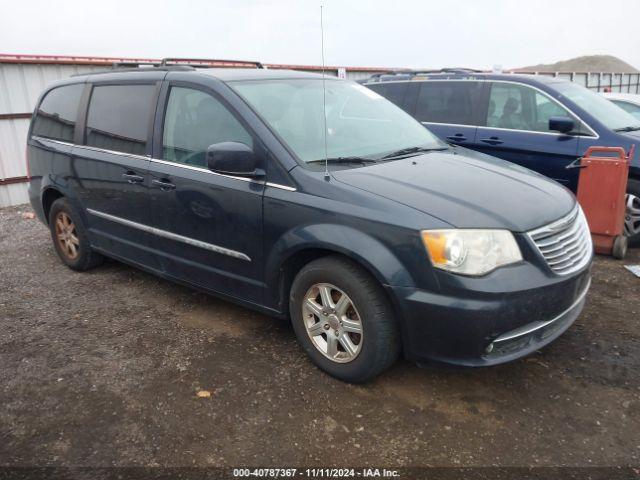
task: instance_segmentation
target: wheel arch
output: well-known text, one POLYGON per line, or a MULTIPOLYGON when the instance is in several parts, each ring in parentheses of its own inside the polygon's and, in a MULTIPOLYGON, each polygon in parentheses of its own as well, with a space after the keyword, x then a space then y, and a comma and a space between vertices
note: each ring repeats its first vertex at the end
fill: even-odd
MULTIPOLYGON (((266 261, 267 283, 267 291, 275 292, 269 302, 285 315, 288 315, 288 301, 291 285, 297 273, 308 263, 322 257, 330 255, 340 255, 361 267, 380 283, 388 296, 388 290, 385 285, 395 284, 414 286, 412 277, 396 256, 381 242, 361 231, 338 225, 316 225, 305 227, 289 232, 276 243, 266 261)), ((390 304, 396 309, 395 302, 389 297, 390 304)))
POLYGON ((41 196, 42 200, 42 206, 45 220, 48 225, 49 220, 49 216, 50 210, 52 205, 56 200, 65 196, 60 190, 54 187, 46 187, 43 191, 41 196))

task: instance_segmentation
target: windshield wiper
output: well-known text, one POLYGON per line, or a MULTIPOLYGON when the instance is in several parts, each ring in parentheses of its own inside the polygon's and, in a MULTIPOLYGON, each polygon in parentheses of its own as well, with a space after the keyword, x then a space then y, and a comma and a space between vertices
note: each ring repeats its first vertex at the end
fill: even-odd
POLYGON ((640 125, 636 126, 630 126, 614 129, 615 132, 627 132, 636 131, 640 130, 640 125))
POLYGON ((448 150, 449 147, 433 147, 429 148, 423 147, 415 146, 401 149, 390 153, 380 158, 380 160, 390 159, 403 156, 428 152, 435 151, 441 151, 448 150))
POLYGON ((366 163, 374 163, 377 161, 374 159, 365 157, 353 156, 342 156, 340 157, 331 157, 327 159, 322 159, 312 160, 306 163, 326 163, 325 162, 332 164, 359 163, 363 164, 366 163))

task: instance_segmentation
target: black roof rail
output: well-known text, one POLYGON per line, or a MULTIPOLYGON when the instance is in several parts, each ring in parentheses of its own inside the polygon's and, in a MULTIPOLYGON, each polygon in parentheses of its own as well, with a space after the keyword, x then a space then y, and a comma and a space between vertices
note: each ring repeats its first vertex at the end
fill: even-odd
POLYGON ((446 67, 448 68, 432 69, 416 70, 412 70, 409 72, 416 75, 423 74, 427 74, 450 73, 484 73, 484 71, 476 69, 456 67, 446 67))
POLYGON ((161 67, 158 63, 150 62, 139 63, 133 62, 118 62, 111 65, 111 68, 107 68, 83 73, 72 74, 71 77, 77 77, 81 76, 101 74, 118 72, 119 73, 139 72, 158 71, 171 71, 175 70, 184 71, 196 70, 192 67, 188 66, 173 66, 161 67))
POLYGON ((235 67, 252 66, 255 68, 261 69, 265 68, 261 62, 255 61, 238 60, 216 59, 205 59, 183 58, 163 58, 160 64, 161 67, 174 66, 185 66, 205 68, 209 68, 217 66, 224 67, 235 67))
POLYGON ((383 75, 405 74, 411 73, 413 71, 409 70, 393 69, 395 70, 391 70, 383 71, 372 74, 370 78, 377 78, 383 75))
POLYGON ((379 81, 382 76, 393 76, 395 75, 412 77, 417 75, 438 74, 443 74, 450 73, 454 74, 463 73, 484 73, 484 71, 470 68, 459 68, 426 69, 406 70, 399 69, 376 73, 371 75, 366 81, 379 81))
POLYGON ((112 64, 112 69, 121 68, 138 68, 142 66, 156 67, 160 65, 160 62, 147 61, 143 62, 124 61, 122 62, 116 62, 112 64))
POLYGON ((391 70, 378 72, 373 74, 369 77, 364 79, 359 79, 357 83, 364 83, 372 81, 374 82, 379 80, 381 77, 386 76, 403 75, 410 76, 414 75, 412 70, 403 70, 397 69, 399 70, 391 70))
POLYGON ((463 67, 454 67, 452 68, 443 68, 438 71, 441 73, 484 73, 484 71, 482 70, 474 69, 463 67))
POLYGON ((95 71, 76 74, 71 75, 71 77, 107 73, 111 73, 115 70, 122 72, 135 72, 148 71, 154 69, 164 71, 181 70, 179 71, 195 70, 195 68, 230 67, 241 67, 252 66, 255 68, 265 68, 260 62, 240 60, 202 59, 174 58, 165 58, 160 61, 130 61, 114 62, 110 68, 95 71))

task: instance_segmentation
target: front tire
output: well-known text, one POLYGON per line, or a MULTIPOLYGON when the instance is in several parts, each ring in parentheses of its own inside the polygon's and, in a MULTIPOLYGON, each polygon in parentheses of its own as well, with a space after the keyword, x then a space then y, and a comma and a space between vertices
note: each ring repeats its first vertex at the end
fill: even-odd
POLYGON ((49 227, 55 250, 62 261, 70 268, 77 271, 84 271, 95 267, 102 263, 104 259, 102 255, 92 250, 87 234, 86 230, 77 212, 71 205, 66 198, 63 197, 56 200, 52 205, 49 214, 49 227))
POLYGON ((367 381, 382 372, 395 362, 400 352, 400 342, 398 329, 391 306, 383 288, 369 273, 353 262, 340 256, 328 256, 312 262, 305 266, 295 278, 290 291, 290 311, 294 330, 299 341, 308 355, 318 367, 333 376, 344 381, 358 383, 367 381))

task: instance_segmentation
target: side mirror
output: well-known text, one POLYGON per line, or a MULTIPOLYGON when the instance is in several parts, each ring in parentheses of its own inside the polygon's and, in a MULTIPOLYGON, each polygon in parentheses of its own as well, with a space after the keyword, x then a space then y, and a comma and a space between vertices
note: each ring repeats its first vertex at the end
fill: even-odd
POLYGON ((217 173, 246 177, 260 177, 266 175, 262 169, 257 168, 258 164, 257 158, 252 149, 244 143, 236 142, 221 142, 209 146, 206 153, 207 165, 210 170, 217 173))
POLYGON ((557 131, 563 133, 568 133, 574 130, 575 126, 575 122, 572 118, 565 116, 553 116, 549 118, 549 131, 557 131))

